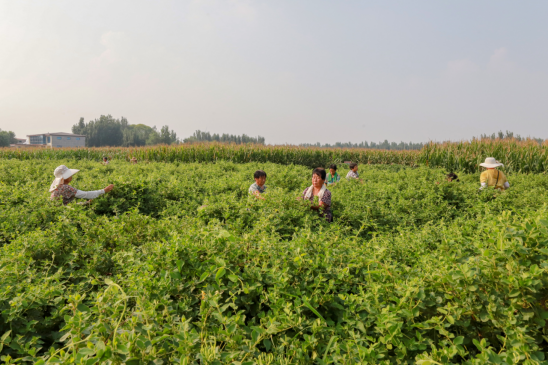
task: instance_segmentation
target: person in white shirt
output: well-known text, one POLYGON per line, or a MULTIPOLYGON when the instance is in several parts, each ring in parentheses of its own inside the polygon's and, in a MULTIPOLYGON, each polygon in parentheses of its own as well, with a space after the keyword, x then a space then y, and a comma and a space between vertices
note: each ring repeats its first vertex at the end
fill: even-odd
POLYGON ((76 198, 87 199, 87 203, 105 193, 110 192, 114 187, 113 183, 103 189, 95 191, 81 191, 69 185, 72 180, 72 176, 80 171, 76 169, 69 169, 64 164, 55 169, 54 173, 55 179, 50 187, 51 196, 50 197, 51 200, 62 198, 64 206, 71 202, 76 198))

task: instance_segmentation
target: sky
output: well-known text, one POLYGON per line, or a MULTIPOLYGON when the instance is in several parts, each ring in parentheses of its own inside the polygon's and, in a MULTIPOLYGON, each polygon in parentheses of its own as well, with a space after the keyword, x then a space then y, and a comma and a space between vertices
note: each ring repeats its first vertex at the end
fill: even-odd
POLYGON ((195 130, 265 137, 268 144, 324 143, 374 141, 418 142, 468 139, 481 134, 508 130, 523 136, 548 137, 548 0, 529 1, 349 0, 342 1, 308 0, 174 0, 102 0, 54 1, 0 0, 0 129, 14 131, 18 137, 44 132, 69 132, 82 116, 86 122, 108 114, 116 118, 126 117, 131 124, 168 125, 181 137, 190 136, 195 130))

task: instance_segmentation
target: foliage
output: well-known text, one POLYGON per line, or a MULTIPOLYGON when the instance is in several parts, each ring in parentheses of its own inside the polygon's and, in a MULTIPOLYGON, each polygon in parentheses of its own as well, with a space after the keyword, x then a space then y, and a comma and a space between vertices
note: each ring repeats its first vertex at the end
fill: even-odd
POLYGON ((0 147, 9 147, 11 143, 12 144, 17 142, 16 138, 15 137, 15 133, 12 131, 2 131, 0 128, 0 147))
POLYGON ((164 162, 216 162, 222 160, 237 163, 255 162, 303 165, 312 168, 350 161, 366 164, 396 164, 414 167, 421 165, 443 168, 449 171, 480 172, 480 164, 487 157, 494 157, 505 165, 505 172, 544 173, 548 172, 548 143, 540 145, 534 140, 521 141, 509 139, 501 140, 474 140, 470 142, 448 143, 428 143, 421 151, 407 151, 364 149, 344 149, 310 148, 291 146, 268 146, 252 144, 243 145, 214 143, 188 144, 173 146, 160 146, 137 148, 54 149, 28 149, 22 150, 0 149, 0 159, 62 159, 97 160, 104 156, 108 156, 112 159, 129 161, 133 156, 141 160, 164 162))
POLYGON ((190 164, 154 162, 134 165, 115 159, 107 167, 88 160, 36 160, 32 161, 0 160, 0 338, 1 363, 131 364, 190 363, 196 364, 245 363, 261 364, 398 363, 543 363, 546 350, 548 227, 547 197, 548 177, 542 175, 508 174, 513 188, 505 192, 478 191, 479 174, 459 173, 460 183, 443 182, 444 170, 396 165, 359 167, 363 182, 344 180, 332 189, 335 221, 330 225, 296 198, 310 182, 310 169, 301 166, 260 163, 237 164, 220 161, 215 164, 190 164), (54 168, 61 163, 81 170, 71 184, 86 191, 114 183, 117 188, 86 206, 72 204, 66 207, 49 201, 47 192, 54 168), (259 168, 268 172, 266 201, 247 195, 253 172, 259 168))
POLYGON ((337 142, 334 144, 328 144, 330 143, 323 144, 319 143, 313 144, 303 143, 298 146, 306 147, 329 148, 361 148, 372 149, 395 150, 419 150, 423 148, 424 144, 422 143, 405 142, 401 141, 400 143, 394 142, 388 142, 388 140, 383 140, 385 141, 377 143, 372 141, 371 142, 365 141, 359 143, 345 142, 337 142))
POLYGON ((193 135, 183 140, 184 143, 209 142, 217 142, 228 143, 243 144, 252 143, 265 145, 265 138, 260 136, 256 137, 250 137, 245 134, 239 135, 221 134, 223 135, 216 134, 212 134, 198 130, 196 130, 193 135))
POLYGON ((170 131, 167 125, 162 127, 160 131, 157 131, 156 127, 150 127, 142 124, 134 125, 130 125, 126 118, 116 119, 109 115, 101 115, 99 119, 85 123, 84 118, 80 118, 80 122, 72 127, 72 132, 76 134, 81 134, 86 136, 86 147, 121 146, 126 147, 177 143, 177 138, 176 133, 172 130, 170 131))

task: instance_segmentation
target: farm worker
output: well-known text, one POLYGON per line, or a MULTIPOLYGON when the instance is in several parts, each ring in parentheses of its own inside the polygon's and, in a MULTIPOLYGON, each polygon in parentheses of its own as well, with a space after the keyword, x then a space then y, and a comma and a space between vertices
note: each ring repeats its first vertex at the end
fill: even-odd
POLYGON ((337 166, 335 164, 331 164, 329 168, 329 174, 327 174, 326 184, 329 185, 337 183, 340 181, 340 175, 335 171, 337 170, 337 166))
POLYGON ((332 222, 333 218, 331 210, 331 193, 324 184, 326 179, 326 173, 325 169, 321 168, 315 168, 312 173, 312 185, 304 190, 301 199, 307 200, 313 203, 314 201, 314 197, 318 197, 318 205, 312 205, 310 209, 317 210, 322 209, 324 213, 320 212, 321 216, 325 217, 328 222, 332 222))
POLYGON ((133 156, 130 160, 131 164, 137 164, 137 159, 134 157, 133 156))
POLYGON ((114 185, 112 184, 103 189, 95 191, 81 191, 69 185, 72 179, 72 176, 78 172, 79 170, 67 168, 64 164, 55 169, 54 173, 55 179, 50 187, 51 196, 49 197, 53 200, 54 199, 62 198, 64 206, 66 205, 74 200, 75 198, 88 199, 88 204, 93 199, 107 192, 109 192, 113 189, 114 185))
POLYGON ((453 172, 446 174, 446 178, 447 182, 453 182, 451 181, 460 182, 457 175, 453 172))
POLYGON ((252 184, 249 189, 249 193, 254 195, 258 198, 260 199, 264 199, 265 198, 260 195, 265 192, 267 188, 265 185, 266 180, 267 176, 265 172, 261 170, 257 170, 254 174, 255 183, 252 184))
POLYGON ((104 165, 108 165, 109 163, 108 159, 106 158, 108 157, 103 157, 103 159, 102 164, 104 165))
MULTIPOLYGON (((453 172, 449 173, 444 177, 446 177, 446 181, 449 182, 455 181, 456 182, 460 182, 457 175, 453 172)), ((436 184, 440 184, 440 182, 436 182, 436 184)))
POLYGON ((498 167, 503 165, 494 158, 492 157, 485 158, 485 162, 479 165, 488 169, 481 173, 480 180, 481 185, 481 189, 488 187, 493 187, 499 190, 504 190, 510 187, 509 183, 504 173, 496 169, 498 167))
POLYGON ((358 168, 358 164, 356 163, 350 163, 349 166, 350 170, 346 176, 347 179, 359 179, 358 168))

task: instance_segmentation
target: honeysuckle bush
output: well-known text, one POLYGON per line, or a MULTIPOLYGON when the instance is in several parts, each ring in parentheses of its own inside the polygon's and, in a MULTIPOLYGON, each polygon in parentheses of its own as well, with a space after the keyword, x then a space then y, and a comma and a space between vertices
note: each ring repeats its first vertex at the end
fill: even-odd
POLYGON ((297 198, 310 183, 310 168, 269 164, 182 164, 156 163, 132 165, 116 161, 107 166, 85 161, 0 160, 0 359, 3 364, 174 364, 246 364, 412 363, 429 364, 545 363, 548 286, 548 217, 547 200, 548 176, 542 175, 509 174, 510 191, 479 190, 479 175, 459 174, 461 182, 444 182, 444 170, 398 166, 360 166, 361 181, 342 181, 332 189, 334 222, 329 224, 297 198), (53 168, 61 164, 81 169, 71 184, 81 190, 98 189, 114 182, 116 189, 85 206, 73 203, 67 206, 48 200, 53 168), (268 191, 263 202, 247 194, 255 169, 266 170, 268 191))

